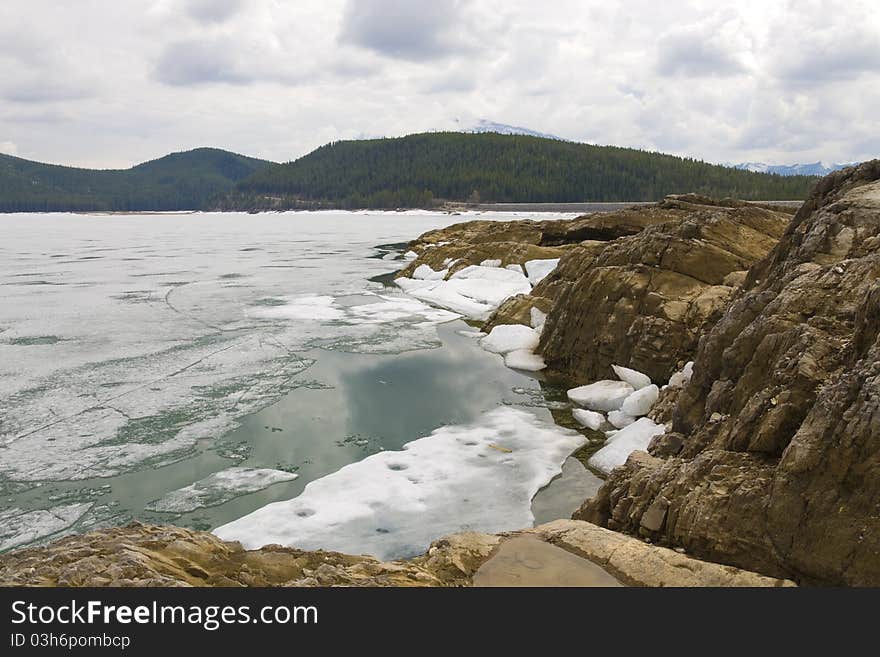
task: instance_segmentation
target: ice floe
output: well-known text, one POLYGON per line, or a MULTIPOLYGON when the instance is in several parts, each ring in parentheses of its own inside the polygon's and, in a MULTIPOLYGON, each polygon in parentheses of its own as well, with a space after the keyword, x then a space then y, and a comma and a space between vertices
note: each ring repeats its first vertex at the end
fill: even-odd
POLYGON ((212 474, 188 486, 171 492, 147 505, 146 510, 171 513, 183 513, 202 508, 219 505, 237 497, 264 489, 274 484, 298 478, 297 474, 281 470, 241 467, 231 467, 212 474))
POLYGON ((601 413, 585 409, 576 408, 572 410, 572 416, 582 427, 590 429, 594 431, 598 431, 605 421, 605 416, 601 413))
POLYGON ((15 508, 0 511, 0 552, 24 545, 33 543, 56 534, 68 528, 78 521, 93 505, 89 502, 57 506, 46 510, 25 511, 15 508))
POLYGON ((484 267, 497 268, 501 266, 502 260, 498 259, 487 259, 480 262, 480 266, 484 267))
POLYGON ((636 391, 652 384, 651 379, 646 375, 636 370, 618 365, 612 365, 612 368, 616 375, 620 380, 630 384, 636 391))
POLYGON ((512 324, 508 325, 498 325, 492 328, 489 334, 480 341, 480 346, 484 349, 493 353, 502 354, 521 350, 532 351, 538 346, 540 339, 538 332, 531 328, 520 324, 512 324))
POLYGON ((637 450, 646 450, 651 440, 655 436, 665 433, 665 427, 655 423, 647 418, 641 418, 632 424, 614 433, 607 441, 605 445, 590 458, 588 462, 590 466, 607 475, 615 468, 624 464, 631 453, 637 450))
POLYGON ((547 368, 543 356, 533 353, 531 350, 519 349, 507 353, 504 357, 504 363, 508 368, 526 371, 540 371, 547 368))
POLYGON ((527 273, 529 282, 534 286, 551 273, 558 265, 560 259, 556 259, 537 259, 526 262, 524 266, 527 273))
POLYGON ((590 410, 606 412, 619 410, 626 398, 635 391, 632 385, 622 381, 605 380, 567 390, 568 398, 576 404, 590 410))
POLYGON ((426 264, 419 265, 414 271, 412 278, 419 280, 441 280, 445 278, 448 273, 448 268, 438 271, 433 270, 430 266, 426 264))
POLYGON ((634 423, 637 418, 621 410, 615 410, 608 413, 608 422, 617 429, 622 429, 634 423))
POLYGON ((261 308, 251 311, 251 315, 256 317, 276 319, 323 321, 343 318, 345 314, 342 309, 335 307, 335 298, 327 295, 302 295, 288 299, 283 305, 261 308))
POLYGON ((621 407, 621 411, 625 414, 634 417, 640 417, 648 414, 659 396, 659 389, 656 385, 652 384, 651 385, 638 389, 629 395, 624 401, 621 407))
POLYGON ((306 549, 320 548, 356 554, 365 553, 384 559, 410 556, 423 552, 435 538, 466 530, 493 533, 532 525, 531 498, 560 472, 567 455, 584 444, 585 438, 576 432, 543 423, 529 412, 507 407, 490 411, 474 424, 442 427, 426 437, 407 443, 402 451, 380 452, 308 484, 302 494, 292 500, 274 503, 214 530, 221 539, 241 541, 248 549, 274 543, 306 549))
MULTIPOLYGON (((406 293, 416 298, 477 320, 486 320, 492 312, 506 299, 517 294, 526 294, 531 291, 531 285, 526 277, 516 272, 496 267, 488 267, 471 265, 455 272, 446 280, 430 280, 401 277, 395 279, 395 283, 406 293)), ((429 275, 427 270, 422 270, 422 274, 429 275)))

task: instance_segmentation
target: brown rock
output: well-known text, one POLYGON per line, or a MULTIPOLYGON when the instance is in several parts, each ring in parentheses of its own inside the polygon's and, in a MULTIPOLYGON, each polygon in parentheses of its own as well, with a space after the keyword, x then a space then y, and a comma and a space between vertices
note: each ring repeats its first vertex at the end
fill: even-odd
MULTIPOLYGON (((531 584, 557 585, 571 568, 607 582, 607 571, 626 584, 643 586, 710 586, 723 585, 776 586, 792 584, 734 568, 703 562, 584 522, 558 521, 527 530, 496 535, 465 532, 435 541, 425 555, 404 561, 382 562, 370 557, 319 551, 305 551, 273 545, 246 552, 238 543, 225 542, 208 533, 167 526, 154 526, 137 523, 65 538, 43 547, 21 549, 0 556, 0 586, 310 586, 401 586, 408 587, 471 586, 476 573, 495 556, 521 552, 523 538, 530 541, 525 558, 539 557, 541 573, 532 573, 531 584)), ((489 585, 507 585, 496 577, 490 577, 489 585)), ((583 586, 591 583, 582 578, 569 583, 583 586)))
POLYGON ((632 461, 614 473, 597 496, 577 516, 634 534, 645 529, 641 519, 660 496, 670 502, 665 524, 652 538, 685 547, 690 554, 811 583, 842 585, 880 585, 880 176, 880 160, 830 175, 820 182, 768 257, 750 269, 742 292, 699 345, 692 381, 682 392, 674 413, 674 430, 685 436, 681 454, 650 467, 632 461))

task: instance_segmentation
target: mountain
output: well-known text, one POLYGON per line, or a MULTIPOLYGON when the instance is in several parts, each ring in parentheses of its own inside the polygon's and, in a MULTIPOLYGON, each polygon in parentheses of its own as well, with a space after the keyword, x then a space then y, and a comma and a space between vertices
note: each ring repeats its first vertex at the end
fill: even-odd
POLYGON ((455 201, 526 202, 641 201, 657 200, 670 193, 694 192, 715 197, 773 200, 802 199, 816 180, 809 177, 787 177, 750 172, 669 155, 624 148, 591 145, 525 135, 505 135, 489 132, 485 133, 436 132, 393 138, 332 142, 295 161, 262 169, 238 184, 236 197, 229 199, 229 207, 311 207, 315 205, 342 207, 424 207, 436 199, 455 201))
POLYGON ((775 174, 783 176, 790 176, 797 175, 822 177, 832 172, 856 165, 858 163, 833 163, 817 162, 809 164, 779 165, 770 165, 758 162, 743 163, 728 165, 734 168, 755 172, 775 174))
POLYGON ((29 211, 114 211, 191 210, 208 208, 218 198, 232 191, 236 183, 271 163, 218 149, 200 148, 191 151, 176 153, 123 170, 93 170, 40 163, 0 154, 0 212, 29 211))
POLYGON ((550 134, 538 132, 530 129, 491 121, 484 119, 480 119, 477 124, 469 129, 462 131, 470 134, 490 133, 494 133, 506 135, 523 135, 558 140, 563 140, 560 137, 550 134))

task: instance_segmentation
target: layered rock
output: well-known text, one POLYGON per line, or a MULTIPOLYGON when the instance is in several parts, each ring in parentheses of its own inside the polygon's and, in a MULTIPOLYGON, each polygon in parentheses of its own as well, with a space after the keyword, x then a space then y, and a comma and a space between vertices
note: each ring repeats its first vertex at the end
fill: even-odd
POLYGON ((831 175, 819 183, 769 255, 750 269, 741 293, 701 341, 695 358, 694 375, 672 409, 672 431, 648 449, 655 456, 633 455, 624 467, 615 471, 595 499, 586 503, 577 516, 609 527, 677 545, 703 557, 809 583, 844 585, 880 585, 880 160, 831 175))
MULTIPOLYGON (((173 527, 135 524, 64 538, 46 547, 24 549, 0 556, 0 586, 396 586, 471 586, 476 575, 491 570, 495 556, 503 556, 502 545, 527 537, 539 545, 559 547, 556 557, 549 548, 535 551, 540 567, 529 572, 530 585, 566 584, 564 572, 576 565, 578 570, 589 568, 627 585, 642 586, 791 586, 792 582, 703 561, 586 523, 562 520, 519 532, 494 535, 466 532, 435 541, 425 555, 406 561, 382 562, 370 557, 272 546, 246 551, 239 544, 222 541, 212 534, 173 527)), ((488 583, 496 585, 524 584, 495 574, 488 583)))
POLYGON ((427 264, 434 270, 449 269, 449 275, 462 268, 489 260, 499 261, 502 267, 540 259, 560 258, 559 265, 528 294, 507 300, 486 323, 486 331, 500 324, 528 323, 531 307, 549 314, 538 351, 551 369, 581 383, 608 377, 612 363, 624 363, 664 382, 695 351, 699 336, 719 317, 750 266, 768 254, 792 217, 785 208, 689 195, 668 197, 661 203, 560 221, 473 221, 426 233, 409 246, 419 257, 399 274, 409 278, 418 266, 427 264))
POLYGON ((721 315, 743 275, 737 275, 768 254, 791 217, 782 212, 741 204, 728 206, 688 203, 673 199, 660 204, 686 214, 678 219, 647 227, 637 234, 610 241, 598 254, 592 244, 583 249, 579 247, 562 259, 557 270, 534 289, 533 296, 554 298, 539 349, 549 367, 581 381, 608 378, 613 363, 622 363, 649 375, 654 381, 665 381, 694 352, 700 335, 721 315))

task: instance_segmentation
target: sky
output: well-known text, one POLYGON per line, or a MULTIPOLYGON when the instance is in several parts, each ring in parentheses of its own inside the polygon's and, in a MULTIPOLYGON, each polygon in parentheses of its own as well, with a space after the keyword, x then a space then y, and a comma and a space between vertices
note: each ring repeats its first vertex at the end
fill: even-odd
POLYGON ((290 161, 329 141, 470 128, 481 119, 525 127, 571 140, 656 150, 716 162, 760 161, 775 164, 858 161, 880 156, 880 17, 872 1, 770 0, 726 2, 566 0, 178 0, 4 0, 0 5, 0 152, 41 161, 100 168, 122 168, 175 151, 210 145, 276 161, 290 161))

